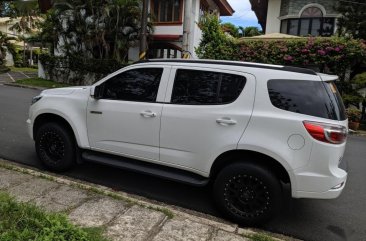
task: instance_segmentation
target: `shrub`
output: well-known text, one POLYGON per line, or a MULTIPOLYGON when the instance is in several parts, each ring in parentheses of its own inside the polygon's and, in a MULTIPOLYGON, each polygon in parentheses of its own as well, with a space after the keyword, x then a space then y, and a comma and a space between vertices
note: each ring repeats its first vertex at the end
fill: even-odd
POLYGON ((360 111, 357 109, 349 108, 345 111, 347 112, 348 120, 354 122, 359 122, 361 118, 361 111, 360 111))
POLYGON ((354 83, 355 84, 357 89, 358 89, 366 87, 366 72, 362 72, 364 73, 361 73, 357 75, 352 79, 352 83, 354 83))
POLYGON ((366 55, 366 46, 363 41, 335 37, 329 38, 311 38, 305 39, 297 39, 272 41, 264 40, 243 40, 238 43, 239 46, 238 59, 244 61, 265 63, 270 64, 291 65, 307 67, 308 66, 318 66, 322 72, 326 70, 335 73, 341 77, 344 77, 345 71, 355 65, 356 63, 361 62, 366 55))
POLYGON ((1 66, 0 64, 0 74, 5 73, 11 70, 9 69, 11 68, 9 68, 5 66, 1 66))
POLYGON ((120 63, 115 60, 111 59, 99 59, 85 58, 78 56, 64 57, 66 56, 52 56, 48 54, 42 54, 38 57, 42 64, 50 78, 50 79, 59 80, 59 75, 68 77, 64 78, 62 82, 63 82, 75 85, 78 84, 84 84, 86 76, 93 75, 95 79, 99 79, 125 66, 125 65, 120 63))
POLYGON ((208 59, 214 59, 233 60, 235 54, 233 53, 237 52, 237 46, 233 39, 228 38, 223 31, 220 25, 220 21, 215 13, 211 14, 207 13, 200 19, 199 26, 202 31, 202 39, 199 45, 195 50, 199 58, 208 59))

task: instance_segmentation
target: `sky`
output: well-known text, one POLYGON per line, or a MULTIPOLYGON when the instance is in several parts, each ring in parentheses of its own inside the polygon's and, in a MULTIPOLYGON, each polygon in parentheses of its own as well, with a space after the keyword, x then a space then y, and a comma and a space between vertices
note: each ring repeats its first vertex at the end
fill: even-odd
POLYGON ((221 17, 222 22, 224 23, 226 22, 230 22, 237 26, 241 26, 245 27, 250 26, 255 26, 261 29, 260 24, 259 26, 257 18, 254 13, 251 9, 251 5, 249 1, 250 0, 228 0, 229 3, 235 11, 236 12, 232 15, 234 16, 226 17, 221 17))

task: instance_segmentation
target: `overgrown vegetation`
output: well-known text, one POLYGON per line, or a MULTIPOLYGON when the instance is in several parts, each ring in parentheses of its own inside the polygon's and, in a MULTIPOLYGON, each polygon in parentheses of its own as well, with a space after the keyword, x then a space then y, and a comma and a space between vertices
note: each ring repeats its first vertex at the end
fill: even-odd
POLYGON ((103 230, 96 228, 80 228, 73 225, 68 221, 65 215, 61 214, 46 213, 37 207, 29 204, 17 202, 7 194, 3 192, 0 192, 0 240, 5 241, 14 241, 33 240, 37 241, 54 240, 83 241, 105 241, 108 240, 101 235, 103 230))
POLYGON ((54 81, 41 78, 27 78, 25 79, 17 80, 16 83, 19 84, 29 86, 39 87, 48 88, 57 88, 70 86, 67 84, 55 82, 54 81))

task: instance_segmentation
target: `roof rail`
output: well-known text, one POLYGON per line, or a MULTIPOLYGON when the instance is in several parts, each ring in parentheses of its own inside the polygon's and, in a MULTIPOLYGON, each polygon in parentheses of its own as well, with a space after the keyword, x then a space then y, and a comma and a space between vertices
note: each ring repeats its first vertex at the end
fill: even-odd
POLYGON ((232 61, 216 60, 206 60, 186 59, 153 59, 149 60, 141 60, 133 63, 133 64, 146 63, 191 63, 212 64, 216 64, 227 65, 236 66, 249 67, 267 69, 277 70, 284 71, 293 72, 312 75, 316 75, 318 74, 314 71, 310 69, 296 67, 275 65, 263 64, 247 62, 232 61))

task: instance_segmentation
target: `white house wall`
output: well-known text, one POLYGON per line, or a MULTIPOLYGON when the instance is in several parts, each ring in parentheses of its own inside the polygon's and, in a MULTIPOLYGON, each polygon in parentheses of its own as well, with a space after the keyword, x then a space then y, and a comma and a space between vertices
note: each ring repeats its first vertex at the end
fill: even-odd
POLYGON ((279 19, 281 8, 281 0, 269 0, 268 3, 267 21, 266 24, 266 34, 273 33, 278 33, 280 32, 281 22, 279 19))
POLYGON ((170 26, 158 25, 160 26, 155 26, 154 31, 154 35, 182 35, 183 33, 183 25, 178 25, 170 26))

